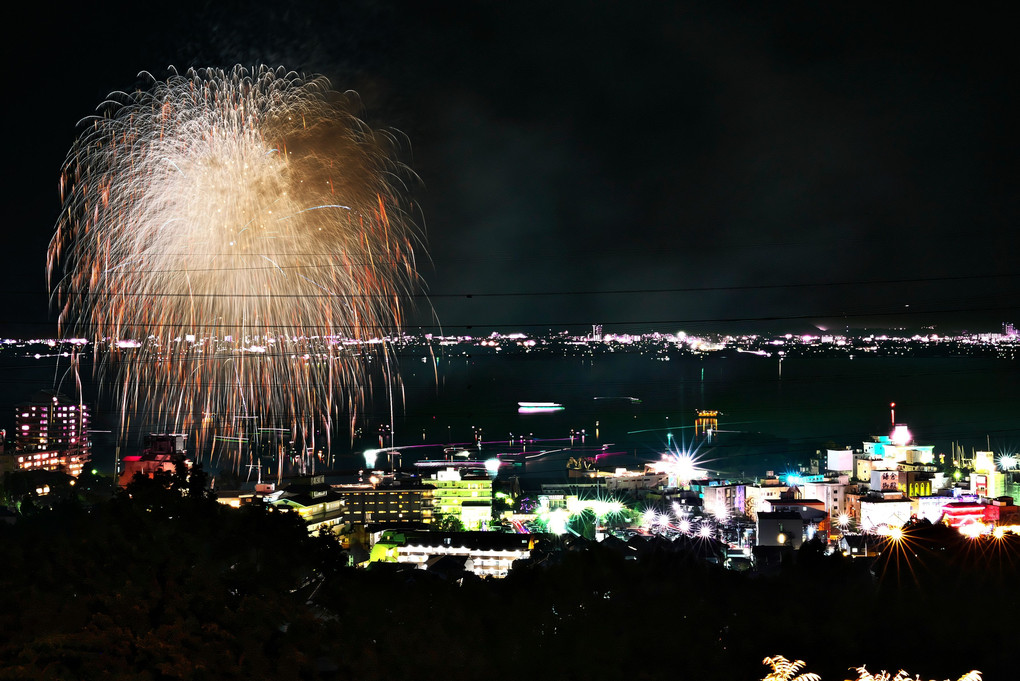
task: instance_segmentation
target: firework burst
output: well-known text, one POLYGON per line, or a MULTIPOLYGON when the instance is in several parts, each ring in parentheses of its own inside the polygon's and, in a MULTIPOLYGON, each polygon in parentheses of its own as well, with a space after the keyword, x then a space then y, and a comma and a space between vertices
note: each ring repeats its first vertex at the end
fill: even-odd
POLYGON ((377 340, 401 329, 404 301, 417 281, 414 253, 418 235, 407 214, 402 181, 409 174, 394 158, 395 144, 391 135, 371 130, 354 113, 355 100, 332 90, 326 78, 301 76, 278 68, 191 69, 131 94, 116 93, 82 124, 82 133, 67 155, 61 178, 62 212, 49 248, 48 269, 62 332, 91 338, 101 356, 98 364, 116 386, 125 430, 130 413, 142 414, 150 427, 182 429, 206 437, 235 416, 284 423, 300 433, 344 416, 353 420, 364 397, 369 356, 387 351, 377 340))

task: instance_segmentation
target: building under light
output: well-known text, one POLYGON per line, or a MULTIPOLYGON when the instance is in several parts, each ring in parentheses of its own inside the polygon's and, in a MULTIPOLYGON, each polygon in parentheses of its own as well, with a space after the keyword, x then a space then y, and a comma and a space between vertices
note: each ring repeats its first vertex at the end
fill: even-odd
POLYGON ((425 483, 417 476, 407 479, 386 476, 370 483, 333 485, 333 490, 342 499, 346 512, 346 522, 385 527, 423 527, 433 523, 433 486, 425 483))
POLYGON ((305 523, 309 533, 313 535, 319 532, 341 524, 344 520, 345 511, 341 495, 324 485, 325 489, 317 489, 313 488, 294 492, 286 492, 272 502, 274 507, 296 512, 301 519, 305 523))
POLYGON ((642 498, 648 491, 665 489, 668 482, 668 474, 660 472, 636 471, 630 471, 624 468, 617 468, 615 472, 605 477, 606 490, 611 493, 628 493, 633 495, 637 498, 642 498))
POLYGON ((404 532, 391 530, 380 533, 371 550, 371 561, 411 564, 421 569, 427 569, 446 557, 454 557, 462 561, 465 570, 481 577, 504 578, 513 566, 514 561, 529 558, 535 545, 535 536, 528 534, 513 534, 489 532, 404 532))
POLYGON ((145 437, 144 447, 141 453, 128 455, 123 457, 123 470, 120 474, 118 481, 119 486, 124 487, 128 485, 138 473, 151 479, 157 472, 174 473, 178 462, 186 459, 185 444, 186 436, 182 434, 150 434, 145 437))
POLYGON ((943 513, 942 522, 956 530, 966 525, 985 522, 985 505, 976 501, 959 501, 945 504, 942 508, 943 513))
POLYGON ((708 485, 700 487, 699 491, 702 497, 704 508, 720 519, 745 516, 747 509, 746 484, 741 483, 729 483, 717 481, 710 481, 708 485))
POLYGON ((860 500, 860 525, 865 531, 874 532, 884 527, 891 528, 899 528, 911 519, 914 514, 913 504, 911 500, 905 497, 897 490, 891 490, 886 492, 872 493, 860 500))
POLYGON ((929 495, 920 497, 916 499, 917 509, 917 517, 933 523, 939 522, 943 519, 944 509, 946 505, 960 501, 961 500, 953 496, 939 495, 929 495))
POLYGON ((981 497, 994 498, 1004 495, 1006 491, 1006 474, 997 470, 993 453, 989 451, 979 451, 975 453, 973 465, 975 470, 970 477, 970 492, 981 497))
POLYGON ((33 398, 16 406, 15 423, 16 468, 27 470, 63 470, 73 476, 79 475, 85 461, 90 455, 89 429, 91 424, 89 405, 71 401, 67 397, 53 391, 43 390, 35 394, 33 398))
POLYGON ((848 475, 840 475, 834 480, 806 481, 803 486, 804 497, 822 500, 824 508, 832 519, 844 514, 852 515, 848 494, 853 489, 850 484, 848 475))
POLYGON ((756 520, 758 512, 767 512, 770 508, 768 504, 773 501, 780 500, 790 489, 788 485, 782 483, 778 478, 772 477, 761 480, 760 484, 750 485, 745 485, 745 514, 756 520))
POLYGON ((913 437, 906 425, 896 424, 891 435, 873 436, 872 441, 863 443, 863 457, 869 459, 881 459, 888 463, 931 464, 934 460, 934 445, 918 445, 913 442, 913 437))
POLYGON ((492 516, 492 479, 485 473, 477 473, 450 467, 436 473, 428 482, 433 488, 433 516, 436 523, 441 523, 444 518, 451 517, 459 519, 466 530, 482 530, 487 528, 492 516))

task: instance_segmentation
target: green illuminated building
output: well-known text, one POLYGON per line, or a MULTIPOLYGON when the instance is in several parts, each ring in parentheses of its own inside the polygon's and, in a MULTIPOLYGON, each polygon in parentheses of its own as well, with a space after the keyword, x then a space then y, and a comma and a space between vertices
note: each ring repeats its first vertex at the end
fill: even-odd
POLYGON ((482 530, 487 528, 492 516, 492 480, 487 474, 464 471, 449 468, 438 472, 429 482, 433 487, 433 505, 435 522, 440 523, 446 518, 450 517, 458 519, 466 530, 482 530))

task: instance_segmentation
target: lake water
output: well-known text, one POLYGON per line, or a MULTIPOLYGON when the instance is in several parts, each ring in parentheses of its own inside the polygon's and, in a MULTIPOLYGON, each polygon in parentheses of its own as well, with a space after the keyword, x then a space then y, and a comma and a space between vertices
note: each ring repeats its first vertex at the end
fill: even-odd
MULTIPOLYGON (((756 474, 790 465, 826 446, 859 446, 865 438, 890 432, 890 402, 897 402, 896 422, 909 424, 917 442, 936 445, 936 452, 948 452, 952 442, 971 448, 1016 452, 1020 446, 1020 364, 1009 359, 860 357, 854 359, 786 358, 780 376, 778 360, 747 354, 660 359, 635 353, 616 353, 593 358, 508 355, 426 357, 404 354, 399 359, 403 388, 394 393, 394 444, 404 448, 403 462, 442 457, 445 446, 460 445, 482 458, 525 450, 530 472, 557 477, 569 456, 599 454, 599 465, 608 468, 655 459, 671 444, 699 447, 710 468, 725 474, 756 474), (712 446, 693 435, 695 410, 712 409, 722 413, 712 446), (519 414, 518 401, 556 402, 564 408, 553 413, 519 414), (483 443, 479 452, 476 433, 483 443)), ((8 352, 4 358, 0 426, 13 429, 14 404, 59 379, 52 360, 17 357, 8 352)), ((333 451, 334 467, 351 470, 363 466, 362 450, 378 445, 378 426, 391 423, 387 391, 378 380, 353 445, 349 433, 336 433, 333 451)), ((100 462, 112 466, 114 433, 96 433, 93 437, 100 462)), ((94 428, 115 431, 114 409, 100 406, 94 428)), ((97 393, 85 373, 86 400, 97 393)))
MULTIPOLYGON (((1016 451, 1020 443, 1020 373, 1016 362, 996 359, 867 357, 852 359, 787 358, 780 377, 778 360, 746 354, 723 357, 659 359, 639 354, 613 354, 591 359, 518 356, 439 359, 435 374, 428 365, 405 357, 401 364, 405 401, 395 409, 396 445, 472 441, 474 428, 482 428, 483 451, 501 450, 500 440, 531 434, 538 438, 563 438, 583 430, 587 448, 604 446, 637 459, 656 458, 670 443, 697 444, 724 472, 759 471, 782 463, 827 445, 857 446, 872 435, 890 432, 890 402, 897 402, 896 422, 908 424, 919 443, 936 445, 936 451, 948 451, 954 440, 962 446, 1016 451), (694 417, 698 408, 721 411, 714 452, 701 440, 694 442, 694 417), (564 409, 553 413, 518 414, 517 401, 547 401, 562 404, 564 409)), ((389 421, 386 404, 370 413, 371 422, 389 421)))

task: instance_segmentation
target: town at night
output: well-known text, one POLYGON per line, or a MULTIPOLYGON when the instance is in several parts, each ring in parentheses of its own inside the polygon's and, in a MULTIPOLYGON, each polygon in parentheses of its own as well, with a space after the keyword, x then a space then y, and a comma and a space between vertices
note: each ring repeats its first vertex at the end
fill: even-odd
POLYGON ((668 676, 728 681, 995 681, 1014 678, 1020 568, 1020 282, 1015 244, 1017 145, 1009 21, 971 9, 717 3, 434 5, 378 0, 292 5, 190 2, 169 9, 115 2, 100 8, 32 9, 9 45, 21 92, 4 111, 10 162, 0 290, 0 679, 656 679, 668 676))

